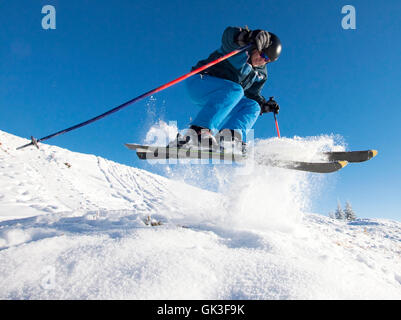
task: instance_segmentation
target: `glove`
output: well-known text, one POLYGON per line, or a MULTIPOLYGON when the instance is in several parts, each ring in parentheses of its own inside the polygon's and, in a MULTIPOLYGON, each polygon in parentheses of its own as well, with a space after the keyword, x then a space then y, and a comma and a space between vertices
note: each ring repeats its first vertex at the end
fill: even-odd
POLYGON ((270 42, 270 34, 266 31, 257 29, 257 30, 252 31, 245 29, 241 31, 240 32, 237 37, 237 42, 240 46, 244 46, 248 44, 254 44, 257 50, 261 52, 261 51, 269 46, 270 42))
POLYGON ((278 114, 280 108, 277 102, 273 99, 275 97, 270 97, 270 99, 264 103, 263 104, 261 107, 261 111, 260 115, 262 115, 264 113, 273 112, 276 114, 278 114))

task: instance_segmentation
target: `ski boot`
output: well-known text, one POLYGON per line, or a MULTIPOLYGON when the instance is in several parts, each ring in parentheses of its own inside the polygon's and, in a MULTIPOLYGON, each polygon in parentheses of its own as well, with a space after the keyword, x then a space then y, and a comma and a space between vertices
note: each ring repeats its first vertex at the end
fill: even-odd
POLYGON ((247 145, 246 143, 242 141, 242 135, 239 131, 230 129, 222 129, 215 137, 215 138, 220 147, 220 151, 224 152, 239 153, 243 155, 246 155, 247 149, 247 145))
POLYGON ((187 131, 184 136, 178 133, 176 139, 169 143, 167 147, 172 148, 179 148, 177 149, 185 148, 189 149, 194 147, 209 150, 218 150, 219 146, 215 138, 209 129, 197 126, 192 125, 187 131))

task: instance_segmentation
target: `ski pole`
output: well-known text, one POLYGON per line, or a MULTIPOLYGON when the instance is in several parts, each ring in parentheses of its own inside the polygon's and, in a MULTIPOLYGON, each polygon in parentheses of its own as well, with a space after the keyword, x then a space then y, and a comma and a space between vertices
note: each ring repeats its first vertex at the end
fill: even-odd
POLYGON ((17 150, 22 149, 28 146, 33 145, 39 148, 38 143, 52 138, 87 125, 91 123, 106 117, 111 114, 116 112, 124 108, 149 96, 161 91, 178 83, 194 75, 235 55, 250 48, 253 44, 249 44, 233 51, 223 56, 180 77, 145 93, 122 104, 104 113, 83 122, 62 130, 49 135, 39 139, 35 139, 32 135, 31 138, 31 142, 22 146, 18 147, 17 150))
POLYGON ((274 118, 277 132, 278 136, 278 138, 281 138, 280 134, 279 125, 278 127, 278 122, 276 114, 276 112, 272 113, 274 114, 274 118))

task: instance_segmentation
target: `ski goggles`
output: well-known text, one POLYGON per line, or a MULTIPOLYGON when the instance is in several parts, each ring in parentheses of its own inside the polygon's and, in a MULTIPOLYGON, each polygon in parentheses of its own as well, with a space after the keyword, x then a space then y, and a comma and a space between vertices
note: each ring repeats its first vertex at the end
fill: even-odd
POLYGON ((270 59, 263 51, 260 53, 261 58, 262 58, 266 61, 264 62, 269 62, 270 60, 270 59))

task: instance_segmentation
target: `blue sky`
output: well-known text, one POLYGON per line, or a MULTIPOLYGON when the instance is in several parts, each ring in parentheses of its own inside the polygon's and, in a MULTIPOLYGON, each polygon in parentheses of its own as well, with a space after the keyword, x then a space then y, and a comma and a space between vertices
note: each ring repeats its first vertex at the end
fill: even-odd
MULTIPOLYGON (((331 178, 332 184, 315 205, 315 210, 324 214, 335 208, 337 199, 341 201, 350 200, 355 211, 362 217, 381 217, 401 220, 401 152, 399 144, 401 111, 400 104, 401 2, 397 0, 375 1, 362 0, 340 1, 292 1, 286 0, 268 1, 221 0, 209 1, 99 1, 28 1, 17 0, 13 1, 0 1, 0 16, 2 23, 0 34, 0 129, 24 137, 32 135, 39 138, 97 115, 175 78, 189 71, 190 67, 219 46, 222 32, 228 25, 267 29, 279 35, 283 43, 283 54, 277 62, 269 66, 269 80, 263 92, 266 97, 275 96, 281 107, 279 119, 282 136, 313 136, 332 133, 342 135, 350 149, 379 149, 377 158, 367 163, 346 168, 331 178), (41 23, 43 6, 48 4, 56 7, 56 30, 43 30, 41 23), (341 25, 343 5, 353 5, 356 10, 356 30, 344 30, 341 25)), ((126 142, 142 141, 153 119, 148 112, 149 100, 144 100, 98 122, 48 141, 53 144, 79 152, 96 154, 118 162, 139 167, 144 166, 122 144, 126 142)), ((155 109, 159 117, 167 121, 176 120, 182 130, 196 111, 189 100, 183 83, 156 94, 155 109)), ((276 135, 273 119, 264 115, 255 125, 255 137, 266 138, 276 135)))

